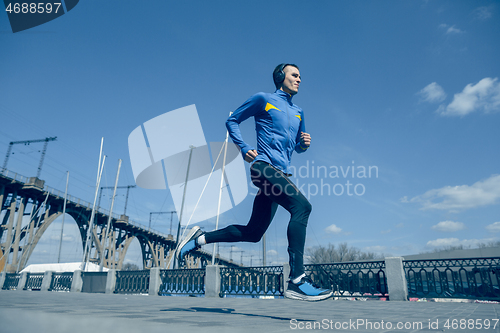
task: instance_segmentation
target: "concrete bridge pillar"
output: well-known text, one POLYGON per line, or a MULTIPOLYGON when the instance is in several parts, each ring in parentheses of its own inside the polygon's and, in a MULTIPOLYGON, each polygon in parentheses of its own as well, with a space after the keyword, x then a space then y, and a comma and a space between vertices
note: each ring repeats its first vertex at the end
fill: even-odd
POLYGON ((3 207, 4 201, 5 185, 3 185, 5 184, 1 185, 0 190, 0 207, 3 207))
POLYGON ((12 244, 12 231, 14 222, 15 210, 17 198, 17 191, 14 191, 12 198, 11 204, 9 208, 9 221, 7 227, 7 236, 5 246, 4 245, 5 251, 5 259, 6 271, 10 273, 11 273, 15 272, 15 268, 12 272, 13 266, 9 265, 8 261, 12 244))
POLYGON ((18 215, 17 220, 14 237, 13 251, 12 266, 16 267, 17 269, 18 265, 18 256, 19 250, 20 236, 22 224, 22 220, 24 215, 25 206, 27 199, 26 197, 22 197, 18 211, 18 215))

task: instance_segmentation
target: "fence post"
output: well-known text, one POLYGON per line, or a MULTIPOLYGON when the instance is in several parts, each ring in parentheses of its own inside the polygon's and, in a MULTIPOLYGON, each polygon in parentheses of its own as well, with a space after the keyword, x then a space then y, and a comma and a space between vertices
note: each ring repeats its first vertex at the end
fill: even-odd
POLYGON ((24 289, 26 285, 28 272, 22 272, 19 280, 18 283, 16 290, 20 291, 24 290, 24 289))
POLYGON ((3 288, 5 282, 6 276, 6 272, 2 272, 0 275, 0 291, 4 289, 3 288))
POLYGON ((287 282, 289 279, 290 271, 290 267, 289 263, 283 263, 283 282, 282 280, 283 288, 283 294, 287 289, 288 284, 287 282))
POLYGON ((149 295, 152 296, 158 296, 161 283, 160 272, 160 268, 158 267, 154 267, 150 269, 149 286, 149 295))
POLYGON ((110 294, 114 293, 116 282, 116 270, 114 269, 110 269, 109 271, 108 269, 107 276, 105 292, 106 294, 110 294))
POLYGON ((216 298, 220 297, 219 292, 220 294, 220 285, 221 281, 220 274, 220 265, 206 265, 205 284, 205 297, 216 298))
POLYGON ((51 285, 53 273, 52 271, 45 271, 41 286, 41 291, 49 291, 51 285))
POLYGON ((73 276, 71 288, 71 292, 81 292, 82 290, 83 285, 82 272, 81 270, 76 270, 73 272, 73 276))
POLYGON ((385 259, 386 275, 390 301, 407 301, 408 297, 408 289, 403 264, 403 257, 387 257, 385 259))

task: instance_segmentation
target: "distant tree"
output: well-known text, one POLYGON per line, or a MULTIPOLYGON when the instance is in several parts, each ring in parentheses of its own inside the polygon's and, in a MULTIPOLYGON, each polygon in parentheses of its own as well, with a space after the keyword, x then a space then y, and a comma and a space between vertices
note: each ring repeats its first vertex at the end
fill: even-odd
POLYGON ((375 260, 382 259, 384 255, 378 255, 372 252, 363 252, 356 248, 348 246, 347 243, 342 243, 337 246, 331 243, 326 246, 318 246, 306 249, 306 255, 309 263, 314 264, 341 262, 363 260, 375 260))
POLYGON ((489 241, 491 242, 484 243, 480 243, 478 244, 478 248, 485 248, 496 247, 500 247, 500 241, 489 241))
POLYGON ((462 250, 478 248, 483 248, 500 247, 500 241, 489 241, 491 242, 483 243, 479 243, 474 246, 470 245, 465 245, 461 244, 457 245, 451 245, 434 248, 433 250, 420 252, 420 254, 431 253, 448 252, 446 251, 462 250))
POLYGON ((139 267, 135 264, 131 263, 127 263, 122 266, 122 270, 127 271, 135 271, 139 270, 139 267))

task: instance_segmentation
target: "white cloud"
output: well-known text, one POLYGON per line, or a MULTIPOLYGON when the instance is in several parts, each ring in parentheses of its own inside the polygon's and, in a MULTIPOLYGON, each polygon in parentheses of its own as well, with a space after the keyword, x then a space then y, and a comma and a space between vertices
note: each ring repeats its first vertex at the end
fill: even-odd
POLYGON ((386 251, 387 250, 386 246, 368 246, 370 247, 366 247, 362 250, 369 252, 382 253, 386 251))
POLYGON ((432 240, 427 242, 426 246, 429 247, 439 247, 458 246, 463 245, 461 246, 468 247, 477 247, 478 245, 494 241, 494 239, 481 239, 483 240, 475 239, 468 239, 460 240, 457 238, 439 238, 441 239, 432 240))
POLYGON ((466 185, 456 186, 446 186, 442 188, 430 190, 423 194, 406 201, 407 202, 418 203, 422 204, 422 210, 436 209, 445 210, 461 210, 495 204, 500 200, 500 175, 493 175, 485 180, 477 182, 470 186, 466 185))
POLYGON ((431 229, 444 232, 453 232, 465 229, 466 228, 464 224, 464 223, 459 222, 447 221, 443 221, 431 227, 431 229))
POLYGON ((270 250, 266 252, 268 253, 266 254, 271 255, 278 255, 278 252, 275 250, 270 250))
POLYGON ((457 34, 465 32, 457 28, 454 27, 456 26, 452 26, 447 29, 446 34, 457 34))
POLYGON ((483 6, 476 8, 473 12, 474 17, 477 19, 482 20, 486 20, 492 17, 493 5, 489 5, 491 6, 483 6))
POLYGON ((339 234, 342 230, 342 229, 338 227, 334 224, 333 224, 329 226, 324 230, 328 233, 339 234))
POLYGON ((495 232, 500 232, 500 222, 496 222, 494 223, 487 226, 486 225, 486 229, 490 232, 497 233, 495 232))
POLYGON ((439 238, 441 239, 432 240, 427 242, 426 246, 431 247, 436 247, 451 246, 455 246, 460 245, 460 240, 457 238, 439 238))
POLYGON ((383 234, 387 234, 391 232, 393 230, 389 229, 387 230, 383 230, 379 233, 383 234))
POLYGON ((437 112, 444 116, 464 116, 475 111, 483 110, 486 113, 500 110, 500 83, 498 82, 498 78, 484 78, 474 85, 473 84, 469 84, 464 88, 462 92, 455 94, 452 102, 447 106, 441 105, 437 112))
POLYGON ((418 92, 424 102, 435 103, 443 102, 446 97, 446 94, 441 86, 435 82, 432 82, 432 83, 428 85, 418 92))
POLYGON ((464 31, 460 29, 455 27, 455 25, 451 26, 450 26, 446 24, 441 24, 440 23, 439 28, 443 29, 447 29, 446 30, 445 34, 459 34, 464 33, 464 31))

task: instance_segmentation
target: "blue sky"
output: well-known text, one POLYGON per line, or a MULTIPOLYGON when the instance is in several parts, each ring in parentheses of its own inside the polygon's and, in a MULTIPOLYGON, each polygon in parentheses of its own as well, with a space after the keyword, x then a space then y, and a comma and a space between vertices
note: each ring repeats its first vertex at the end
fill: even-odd
MULTIPOLYGON (((128 136, 139 124, 166 112, 195 103, 207 141, 224 141, 226 116, 254 93, 274 91, 271 75, 274 66, 282 62, 297 63, 303 76, 300 91, 293 101, 304 109, 313 144, 306 154, 295 155, 292 161, 297 170, 308 165, 340 170, 355 167, 355 176, 299 177, 299 184, 307 193, 314 208, 309 223, 306 247, 345 242, 362 250, 389 255, 413 254, 448 245, 471 245, 500 240, 500 131, 500 43, 500 4, 496 1, 248 1, 152 1, 142 3, 130 1, 84 1, 60 18, 29 30, 13 34, 5 12, 0 14, 0 117, 0 156, 5 156, 9 142, 57 136, 58 140, 49 144, 41 176, 48 186, 64 190, 67 169, 70 173, 70 194, 92 203, 101 136, 107 158, 102 186, 113 186, 118 159, 123 159, 119 185, 134 185, 127 144, 128 136), (323 185, 343 195, 313 193, 323 185), (378 170, 369 178, 358 177, 358 170, 378 170), (348 183, 357 186, 358 194, 347 194, 348 183)), ((150 212, 174 210, 169 191, 132 189, 126 214, 147 226, 150 212)), ((287 211, 279 211, 267 234, 268 264, 287 262, 286 242, 287 211)), ((16 145, 7 168, 26 176, 36 175, 42 144, 16 145)), ((52 225, 33 256, 32 263, 57 260, 58 223, 52 225)), ((65 226, 65 260, 78 261, 82 257, 75 224, 70 221, 65 226)), ((221 225, 248 222, 253 196, 248 196, 240 205, 221 216, 221 225)), ((262 256, 262 245, 237 243, 233 250, 242 250, 245 264, 262 256)), ((153 217, 153 228, 168 234, 169 216, 153 217)), ((244 138, 250 143, 255 142, 252 120, 241 125, 244 138)), ((135 242, 125 260, 135 262, 141 259, 135 242)), ((122 190, 115 205, 115 212, 123 212, 125 198, 122 190)), ((228 257, 231 243, 220 247, 228 257)), ((204 228, 211 229, 214 221, 208 221, 204 228)), ((102 199, 109 207, 109 194, 102 199)))

